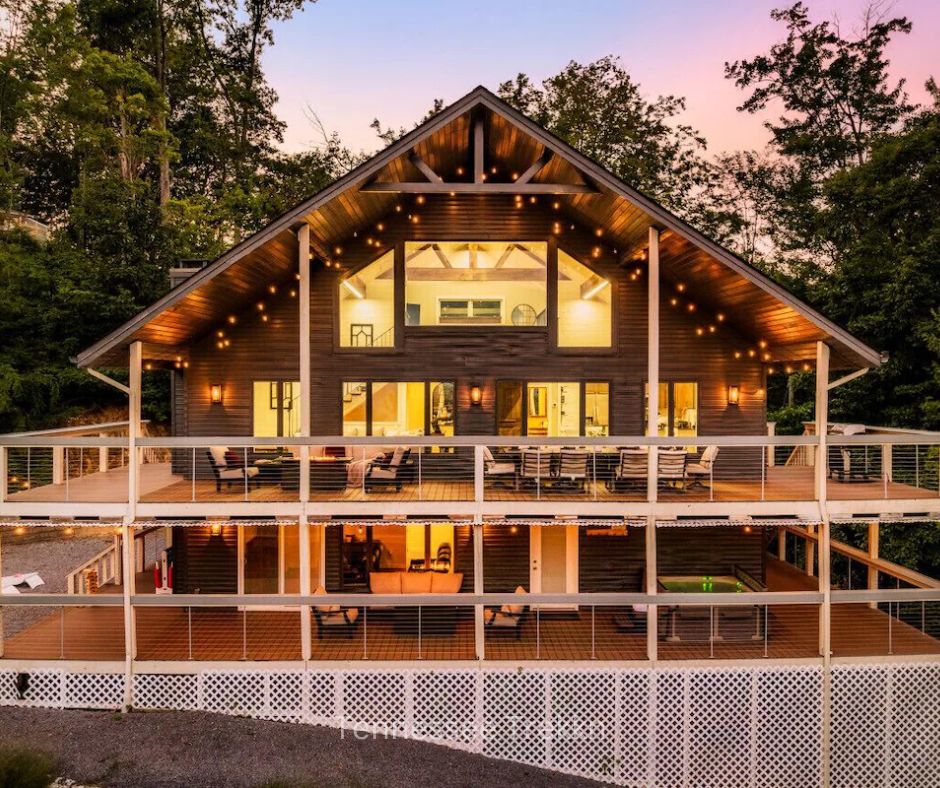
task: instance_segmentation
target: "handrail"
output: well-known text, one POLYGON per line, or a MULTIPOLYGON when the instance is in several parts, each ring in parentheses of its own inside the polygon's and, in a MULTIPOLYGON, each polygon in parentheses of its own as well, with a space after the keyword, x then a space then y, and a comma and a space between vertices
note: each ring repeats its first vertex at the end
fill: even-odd
MULTIPOLYGON (((116 539, 107 547, 72 571, 67 576, 67 587, 69 594, 86 593, 83 582, 81 586, 82 592, 74 590, 80 586, 76 582, 84 571, 96 565, 101 566, 103 562, 107 568, 106 558, 110 563, 109 571, 103 575, 99 572, 99 586, 111 582, 116 576, 115 570, 120 564, 120 542, 116 539)), ((162 526, 147 526, 134 531, 134 540, 145 539, 147 535, 159 529, 162 526)))

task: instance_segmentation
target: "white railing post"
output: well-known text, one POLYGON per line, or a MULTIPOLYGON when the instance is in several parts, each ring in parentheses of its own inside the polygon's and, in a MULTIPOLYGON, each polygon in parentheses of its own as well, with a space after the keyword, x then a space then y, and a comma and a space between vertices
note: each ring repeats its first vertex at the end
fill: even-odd
POLYGON ((485 466, 483 449, 483 445, 474 445, 474 499, 477 506, 483 503, 484 499, 485 466))
MULTIPOLYGON (((647 338, 648 364, 647 374, 648 400, 646 432, 649 439, 658 437, 660 337, 660 264, 659 241, 660 234, 657 228, 649 227, 648 292, 647 304, 648 320, 648 334, 647 338)), ((658 481, 658 454, 656 445, 649 444, 648 451, 647 498, 649 503, 655 503, 657 499, 658 481)))
POLYGON ((142 343, 138 341, 130 344, 129 359, 129 388, 128 459, 128 514, 132 521, 136 518, 136 507, 139 496, 139 485, 140 459, 137 447, 137 441, 141 434, 141 402, 142 380, 142 343))
POLYGON ((0 446, 0 504, 4 503, 6 499, 8 482, 7 453, 6 447, 0 446))
MULTIPOLYGON (((3 620, 4 608, 0 604, 0 659, 4 654, 4 633, 3 620)), ((2 460, 0 460, 0 478, 4 489, 6 486, 6 475, 2 460)), ((0 577, 2 577, 2 540, 3 528, 0 526, 0 577)), ((0 447, 0 458, 4 453, 3 447, 0 447)))
MULTIPOLYGON (((300 383, 300 437, 310 438, 312 426, 311 356, 310 341, 311 322, 310 303, 310 228, 305 220, 297 232, 297 271, 299 279, 298 298, 299 320, 299 329, 298 363, 300 383)), ((305 505, 310 499, 310 446, 306 443, 300 446, 299 472, 300 476, 298 488, 300 502, 305 505)))
MULTIPOLYGON (((299 589, 301 596, 306 597, 311 596, 311 554, 310 527, 305 514, 301 514, 298 521, 300 558, 299 563, 300 578, 299 589)), ((311 607, 307 604, 303 604, 300 609, 301 629, 301 651, 302 659, 306 662, 310 660, 312 655, 311 622, 311 607)))
MULTIPOLYGON (((109 452, 107 446, 99 446, 98 453, 98 460, 99 472, 103 473, 108 471, 109 461, 109 452)), ((104 433, 99 433, 99 438, 105 438, 108 436, 104 433)))
POLYGON ((67 475, 65 447, 55 445, 52 449, 52 484, 59 485, 64 483, 67 475))
MULTIPOLYGON (((648 516, 645 538, 646 584, 645 592, 651 599, 655 599, 658 589, 657 551, 656 538, 656 520, 654 516, 648 516)), ((647 658, 652 664, 656 665, 658 654, 658 607, 651 602, 647 606, 647 658)))
POLYGON ((133 704, 133 664, 136 657, 136 638, 134 614, 131 603, 131 599, 136 590, 135 581, 133 548, 135 540, 133 522, 125 520, 122 529, 121 539, 122 543, 122 568, 123 582, 122 586, 124 621, 125 673, 124 702, 125 709, 129 709, 133 704))
MULTIPOLYGON (((767 467, 775 467, 775 449, 774 445, 768 445, 767 450, 767 467)), ((774 437, 776 433, 776 422, 767 422, 767 435, 770 437, 774 437)))
MULTIPOLYGON (((472 525, 474 570, 473 582, 474 586, 474 594, 484 594, 483 556, 483 524, 478 521, 472 525)), ((485 642, 484 609, 483 605, 474 605, 475 654, 477 659, 481 661, 485 659, 485 642)))

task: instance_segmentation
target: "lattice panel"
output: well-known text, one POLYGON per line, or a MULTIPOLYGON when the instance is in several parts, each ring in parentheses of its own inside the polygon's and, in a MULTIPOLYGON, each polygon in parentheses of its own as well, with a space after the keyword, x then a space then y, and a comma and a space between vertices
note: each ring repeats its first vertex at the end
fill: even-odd
POLYGON ((2 670, 0 673, 0 705, 13 705, 18 702, 19 697, 16 688, 16 672, 11 670, 2 670))
POLYGON ((484 708, 484 730, 483 753, 488 756, 538 765, 546 765, 546 673, 541 671, 526 670, 522 671, 485 671, 484 676, 483 704, 484 708))
POLYGON ((891 688, 890 717, 891 738, 890 751, 891 786, 898 788, 931 788, 940 785, 940 666, 935 662, 892 666, 893 683, 891 688))
POLYGON ((266 707, 262 716, 267 719, 294 722, 302 722, 307 718, 305 697, 307 680, 303 671, 266 671, 264 674, 266 707))
POLYGON ((476 693, 478 672, 474 670, 459 671, 416 671, 412 674, 414 712, 413 737, 449 742, 466 748, 471 746, 477 739, 476 693))
POLYGON ((617 695, 618 676, 613 671, 581 671, 575 672, 557 671, 550 674, 549 701, 551 710, 549 752, 548 761, 553 769, 609 782, 617 777, 618 700, 617 695))
POLYGON ((749 785, 749 774, 751 770, 751 732, 755 717, 751 696, 753 677, 750 671, 738 670, 703 670, 687 673, 685 678, 688 683, 688 709, 689 771, 695 785, 704 788, 744 788, 749 785))
POLYGON ((163 709, 194 710, 198 709, 198 677, 194 674, 139 674, 134 676, 134 691, 133 706, 142 709, 163 709))
POLYGON ((60 670, 38 669, 25 671, 5 670, 0 675, 0 703, 7 705, 50 708, 65 708, 65 672, 60 670), (21 673, 26 675, 26 688, 21 699, 17 688, 17 678, 21 673))
POLYGON ((347 671, 342 674, 343 686, 342 725, 352 727, 365 728, 379 732, 403 732, 409 730, 409 721, 406 716, 406 683, 410 683, 410 676, 404 671, 347 671))
POLYGON ((308 687, 307 704, 307 719, 311 722, 328 725, 338 725, 339 714, 337 710, 336 687, 339 678, 337 672, 308 672, 307 677, 308 687))
POLYGON ((821 784, 822 669, 814 666, 755 670, 757 713, 756 727, 756 759, 754 765, 754 785, 758 788, 806 788, 821 784))
POLYGON ((627 670, 618 672, 619 706, 617 722, 619 732, 618 743, 617 781, 632 788, 645 788, 649 785, 650 763, 650 746, 649 723, 651 681, 653 670, 627 670))
POLYGON ((240 671, 205 671, 200 674, 199 706, 202 710, 227 714, 260 717, 265 716, 269 710, 266 693, 266 678, 264 672, 240 671))
POLYGON ((685 788, 684 774, 687 772, 688 750, 684 710, 687 705, 686 691, 687 687, 682 671, 658 671, 654 673, 652 690, 654 694, 655 714, 655 788, 685 788))
POLYGON ((875 788, 886 785, 887 748, 889 744, 887 737, 887 697, 890 673, 884 666, 866 664, 855 666, 833 666, 831 673, 832 688, 831 711, 831 788, 875 788))
POLYGON ((68 708, 117 709, 122 708, 124 701, 124 675, 113 673, 76 673, 64 674, 65 694, 63 705, 68 708))

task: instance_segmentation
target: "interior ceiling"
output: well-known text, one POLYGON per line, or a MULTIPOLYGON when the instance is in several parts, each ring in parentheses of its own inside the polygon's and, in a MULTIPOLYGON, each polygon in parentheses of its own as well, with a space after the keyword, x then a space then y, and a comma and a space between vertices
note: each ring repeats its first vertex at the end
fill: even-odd
MULTIPOLYGON (((367 182, 423 182, 427 180, 411 159, 415 154, 447 182, 472 182, 473 122, 479 112, 485 123, 485 161, 488 183, 508 183, 545 155, 548 161, 530 182, 586 185, 593 188, 592 193, 554 195, 566 216, 592 230, 600 229, 606 242, 614 245, 627 263, 645 251, 653 218, 633 202, 595 182, 562 156, 549 154, 542 142, 502 115, 479 107, 463 114, 416 142, 409 150, 383 165, 375 174, 347 188, 305 216, 311 231, 311 250, 315 258, 328 258, 333 248, 392 213, 400 197, 395 193, 360 191, 367 182)), ((813 359, 815 341, 828 338, 833 348, 833 365, 846 368, 870 365, 857 352, 836 340, 794 308, 673 230, 662 234, 661 257, 665 291, 681 282, 703 307, 726 313, 730 322, 753 341, 767 340, 775 362, 813 359)), ((271 281, 282 281, 296 270, 296 238, 290 230, 283 230, 174 302, 154 311, 145 324, 87 362, 102 365, 125 365, 129 342, 142 339, 148 359, 171 359, 184 350, 187 343, 218 326, 228 314, 246 307, 271 281)))

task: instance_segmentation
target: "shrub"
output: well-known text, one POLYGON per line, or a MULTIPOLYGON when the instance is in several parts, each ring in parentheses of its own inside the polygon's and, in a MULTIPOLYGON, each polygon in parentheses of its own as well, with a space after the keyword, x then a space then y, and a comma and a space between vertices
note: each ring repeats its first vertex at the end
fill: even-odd
POLYGON ((0 788, 47 788, 53 781, 55 777, 55 770, 53 761, 48 755, 42 752, 18 746, 0 745, 0 788))

